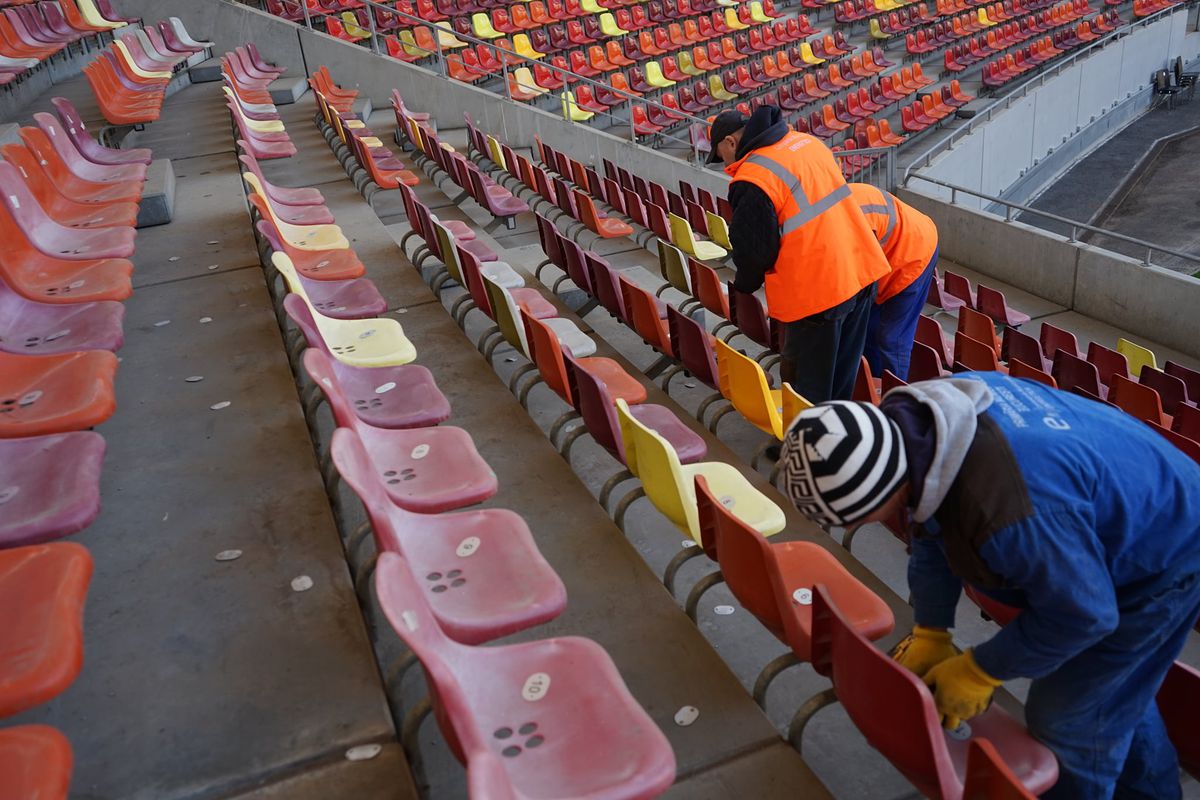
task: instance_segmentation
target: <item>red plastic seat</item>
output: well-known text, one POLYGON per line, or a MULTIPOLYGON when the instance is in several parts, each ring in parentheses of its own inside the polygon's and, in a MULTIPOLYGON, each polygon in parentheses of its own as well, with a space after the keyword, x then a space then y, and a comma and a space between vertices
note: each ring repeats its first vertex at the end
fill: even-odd
POLYGON ((82 202, 75 200, 57 187, 35 158, 25 149, 13 148, 8 152, 22 156, 14 165, 22 174, 23 180, 10 182, 8 173, 0 173, 0 191, 6 192, 23 204, 35 203, 41 207, 47 216, 63 226, 75 228, 134 228, 138 213, 138 204, 132 201, 82 202))
POLYGON ((1007 364, 1009 375, 1015 378, 1024 378, 1033 380, 1053 388, 1058 388, 1057 383, 1051 375, 1043 370, 1029 364, 1018 358, 1010 358, 1007 364))
POLYGON ((976 302, 968 281, 965 277, 944 269, 943 274, 943 289, 945 293, 962 301, 970 309, 976 309, 976 302))
POLYGON ((1107 399, 1115 405, 1138 419, 1168 428, 1170 422, 1164 418, 1162 406, 1158 393, 1148 386, 1134 382, 1126 377, 1116 374, 1110 380, 1107 399))
POLYGON ((1013 327, 1018 327, 1030 321, 1030 316, 1010 308, 1007 304, 1003 293, 980 283, 977 287, 977 310, 992 318, 996 323, 1013 327))
POLYGON ((818 672, 829 676, 844 710, 873 747, 883 755, 926 796, 954 800, 965 798, 963 782, 970 743, 974 738, 985 739, 994 746, 1000 758, 1030 793, 1039 794, 1055 784, 1058 774, 1057 761, 1049 749, 1034 740, 1023 727, 996 704, 967 723, 967 736, 951 735, 942 729, 932 695, 920 678, 874 647, 840 611, 826 586, 817 586, 813 593, 813 663, 818 672))
POLYGON ((1148 365, 1143 365, 1138 382, 1156 391, 1159 395, 1165 414, 1174 415, 1180 405, 1188 403, 1188 393, 1186 385, 1182 379, 1158 370, 1148 365))
POLYGON ((1177 661, 1171 667, 1156 697, 1157 705, 1166 727, 1168 735, 1178 754, 1181 766, 1194 777, 1200 776, 1200 733, 1194 723, 1200 713, 1200 670, 1177 661))
POLYGON ((939 357, 944 366, 949 367, 952 362, 952 348, 947 343, 941 327, 933 318, 921 315, 918 320, 915 336, 915 340, 931 348, 939 357))
POLYGON ((1076 338, 1073 334, 1044 321, 1039 332, 1039 341, 1041 345, 1043 356, 1046 361, 1053 361, 1055 354, 1059 349, 1064 350, 1073 356, 1079 357, 1080 354, 1076 338))
POLYGON ((0 550, 0 607, 12 610, 0 631, 0 717, 10 716, 50 700, 69 687, 80 671, 83 656, 82 615, 92 571, 92 559, 84 547, 74 543, 59 542, 0 550))
POLYGON ((617 277, 624 306, 629 315, 629 321, 634 331, 648 344, 659 352, 672 358, 676 358, 665 319, 655 296, 629 279, 622 273, 618 273, 617 277))
POLYGON ((996 357, 1000 355, 1002 350, 1001 343, 997 337, 992 319, 981 313, 965 307, 959 310, 957 325, 957 332, 964 334, 992 348, 996 357))
POLYGON ((633 229, 626 223, 614 217, 602 216, 595 206, 591 197, 585 192, 575 189, 573 191, 576 207, 579 213, 579 220, 590 230, 602 238, 619 238, 633 235, 633 229))
POLYGON ((1006 372, 999 364, 996 352, 994 348, 968 335, 961 330, 956 333, 954 351, 954 363, 969 370, 1006 372))
POLYGON ((355 412, 353 406, 337 384, 321 382, 312 376, 328 401, 338 427, 351 429, 358 435, 392 502, 407 510, 422 513, 437 513, 472 505, 494 495, 498 487, 496 475, 479 455, 469 434, 461 428, 446 426, 405 430, 376 428, 362 421, 355 412))
POLYGON ((914 341, 911 352, 908 376, 908 382, 915 382, 936 379, 945 375, 938 352, 919 341, 914 341))
POLYGON ((149 148, 136 148, 128 150, 120 150, 104 147, 88 134, 85 123, 73 105, 66 98, 55 97, 50 100, 63 126, 79 151, 88 159, 98 164, 128 164, 133 163, 150 164, 153 156, 149 148))
POLYGON ((1187 388, 1188 399, 1193 403, 1200 403, 1200 373, 1185 366, 1179 364, 1171 360, 1167 360, 1163 367, 1163 371, 1167 374, 1181 379, 1187 388))
POLYGON ((1101 385, 1108 386, 1114 376, 1129 378, 1128 363, 1126 358, 1123 354, 1092 341, 1088 343, 1087 360, 1096 365, 1101 385))
POLYGON ((44 356, 0 354, 0 438, 25 437, 87 429, 99 424, 108 418, 115 409, 113 382, 118 360, 111 352, 94 350, 44 356))
POLYGON ((424 585, 429 606, 440 627, 452 638, 466 644, 480 644, 546 622, 558 616, 566 606, 566 592, 559 577, 541 555, 523 518, 505 509, 482 509, 433 515, 408 512, 393 504, 361 441, 354 432, 343 428, 335 431, 330 445, 333 462, 348 485, 358 494, 368 512, 378 553, 400 553, 415 579, 424 585))
POLYGON ((1089 396, 1103 397, 1098 371, 1095 365, 1063 349, 1059 349, 1054 352, 1053 360, 1052 375, 1061 390, 1068 391, 1080 389, 1089 396))
MULTIPOLYGON (((570 354, 559 341, 554 331, 544 322, 534 318, 525 312, 521 312, 529 349, 541 376, 549 388, 570 405, 575 406, 575 401, 571 389, 564 356, 570 354)), ((606 357, 575 357, 575 365, 604 382, 614 400, 622 399, 631 405, 643 403, 647 395, 646 389, 638 380, 623 369, 618 362, 606 357)))
POLYGON ((602 648, 587 639, 568 637, 480 648, 455 643, 443 633, 407 563, 396 553, 382 553, 376 576, 376 593, 387 620, 423 664, 430 686, 435 718, 452 752, 467 765, 472 796, 613 797, 652 797, 664 791, 675 778, 675 760, 667 739, 629 693, 611 660, 602 648))
POLYGON ((67 738, 54 728, 42 725, 24 725, 0 729, 0 796, 14 800, 67 800, 73 764, 72 751, 67 738))
POLYGON ((1049 362, 1043 359, 1041 347, 1038 340, 1011 327, 1006 327, 1003 336, 1001 348, 1001 357, 1005 362, 1010 362, 1014 359, 1020 360, 1040 370, 1044 370, 1049 366, 1049 362))

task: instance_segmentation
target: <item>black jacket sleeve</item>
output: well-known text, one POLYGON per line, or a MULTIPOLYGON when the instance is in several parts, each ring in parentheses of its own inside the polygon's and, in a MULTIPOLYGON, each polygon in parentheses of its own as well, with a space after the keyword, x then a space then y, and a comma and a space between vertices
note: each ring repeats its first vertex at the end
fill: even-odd
POLYGON ((768 196, 758 187, 746 181, 738 181, 730 184, 729 199, 732 209, 732 218, 729 228, 736 273, 734 285, 739 291, 750 293, 755 291, 763 285, 766 273, 774 268, 780 247, 780 237, 775 209, 768 196))

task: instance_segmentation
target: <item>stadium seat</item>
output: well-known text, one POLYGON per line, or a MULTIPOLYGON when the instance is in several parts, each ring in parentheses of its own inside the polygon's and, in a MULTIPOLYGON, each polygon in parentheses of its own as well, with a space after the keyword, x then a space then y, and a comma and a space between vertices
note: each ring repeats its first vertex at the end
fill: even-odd
POLYGON ((1163 409, 1158 393, 1148 386, 1137 383, 1119 374, 1114 374, 1110 380, 1107 397, 1110 402, 1138 419, 1168 428, 1171 421, 1164 418, 1163 409))
POLYGON ((358 434, 348 428, 335 430, 330 444, 332 461, 346 482, 360 498, 368 514, 378 553, 398 553, 405 559, 404 564, 425 587, 429 609, 446 635, 463 644, 481 644, 553 619, 565 609, 567 598, 561 580, 541 555, 524 520, 512 511, 492 508, 434 514, 414 513, 393 503, 386 485, 358 434))
POLYGON ((1187 387, 1183 380, 1177 377, 1158 370, 1148 364, 1142 366, 1139 383, 1152 389, 1158 393, 1165 413, 1174 416, 1179 405, 1189 403, 1187 387))
POLYGON ((782 416, 783 405, 781 389, 771 389, 767 374, 758 363, 718 339, 714 343, 720 390, 738 412, 751 424, 778 440, 782 441, 784 430, 782 416))
POLYGON ((20 355, 46 355, 67 353, 80 350, 119 350, 124 341, 123 331, 124 305, 114 301, 64 304, 44 303, 26 299, 0 281, 0 351, 20 355))
POLYGON ((1128 363, 1124 355, 1101 345, 1097 342, 1089 341, 1086 360, 1096 365, 1100 381, 1103 386, 1108 386, 1113 376, 1118 375, 1125 378, 1129 377, 1128 363))
POLYGON ((748 526, 766 536, 780 532, 786 524, 782 510, 752 486, 736 468, 723 462, 699 462, 683 465, 667 441, 633 417, 625 401, 617 400, 617 412, 630 470, 641 480, 647 496, 657 509, 697 544, 701 543, 694 479, 702 475, 727 508, 748 526))
POLYGON ((1200 671, 1177 660, 1168 672, 1156 697, 1158 708, 1167 730, 1168 735, 1178 754, 1181 767, 1194 777, 1200 775, 1200 739, 1192 723, 1198 714, 1197 702, 1200 698, 1200 671))
POLYGON ((1148 366, 1152 368, 1157 368, 1156 356, 1151 350, 1124 338, 1118 338, 1116 351, 1125 357, 1128 363, 1129 374, 1135 378, 1140 377, 1143 367, 1148 366))
POLYGON ((0 606, 20 611, 9 615, 0 633, 0 717, 8 717, 52 699, 73 683, 83 664, 82 616, 93 567, 91 556, 84 547, 75 543, 56 542, 0 550, 0 606))
POLYGON ((629 693, 607 653, 588 639, 569 637, 479 648, 453 643, 439 627, 408 564, 394 552, 380 556, 376 579, 376 593, 387 620, 424 665, 440 729, 453 751, 467 766, 472 795, 505 794, 510 797, 539 793, 557 796, 656 796, 674 782, 675 761, 668 741, 629 693))
POLYGON ((40 800, 67 800, 73 764, 73 755, 68 739, 54 728, 42 725, 21 725, 0 729, 0 782, 6 795, 14 800, 33 798, 40 800))
POLYGON ((304 354, 304 362, 307 370, 336 385, 352 406, 359 419, 375 428, 398 429, 427 427, 440 424, 450 418, 451 412, 449 402, 439 389, 427 368, 414 364, 386 367, 353 367, 333 358, 321 347, 309 347, 304 354))
POLYGON ((978 283, 977 290, 976 307, 978 311, 990 317, 995 323, 1011 327, 1018 327, 1030 321, 1030 316, 1009 307, 1002 292, 978 283))
POLYGON ((1064 349, 1059 349, 1054 352, 1051 373, 1059 388, 1065 391, 1072 391, 1080 388, 1089 395, 1102 398, 1104 392, 1101 387, 1098 370, 1095 365, 1064 349))
POLYGON ((5 512, 0 521, 0 549, 43 543, 75 533, 89 526, 100 510, 99 479, 105 448, 104 438, 93 432, 76 432, 67 434, 0 440, 0 484, 5 512))
POLYGON ((1033 380, 1053 388, 1058 388, 1057 383, 1052 375, 1037 367, 1029 364, 1018 358, 1009 358, 1007 365, 1009 376, 1015 378, 1024 378, 1033 380))
POLYGON ((995 704, 982 714, 969 720, 966 736, 952 735, 942 729, 931 692, 918 677, 872 646, 840 609, 827 587, 818 585, 813 590, 813 663, 818 672, 830 676, 834 690, 848 716, 872 745, 925 795, 956 800, 965 797, 962 782, 971 739, 987 739, 1029 792, 1037 796, 1057 781, 1057 762, 1049 749, 1034 740, 1020 724, 995 704))
POLYGON ((113 382, 118 360, 110 351, 90 350, 51 355, 16 355, 0 352, 0 438, 26 437, 69 432, 94 427, 110 417, 115 409, 113 382))
MULTIPOLYGON (((576 402, 572 394, 565 359, 565 352, 554 331, 544 320, 539 320, 521 311, 521 318, 532 358, 547 386, 569 405, 574 406, 576 402)), ((646 388, 633 376, 628 373, 615 361, 608 357, 574 357, 574 362, 578 368, 587 372, 605 384, 613 398, 619 398, 630 404, 638 404, 645 401, 647 395, 646 388)))
POLYGON ((675 245, 689 254, 702 261, 720 260, 725 258, 728 253, 725 249, 714 243, 697 239, 688 221, 679 215, 672 213, 668 215, 670 223, 671 239, 675 245))

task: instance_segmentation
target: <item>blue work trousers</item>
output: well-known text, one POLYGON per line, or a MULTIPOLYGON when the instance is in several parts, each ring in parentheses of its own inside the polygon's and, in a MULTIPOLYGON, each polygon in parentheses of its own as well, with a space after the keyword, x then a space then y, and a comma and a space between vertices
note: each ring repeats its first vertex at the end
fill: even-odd
POLYGON ((907 380, 910 358, 918 320, 926 302, 930 284, 933 278, 938 258, 938 251, 936 248, 924 272, 905 289, 882 303, 874 305, 871 310, 864 353, 874 376, 879 377, 885 368, 901 379, 907 380))
POLYGON ((1055 787, 1041 796, 1045 800, 1178 800, 1181 796, 1179 765, 1154 699, 1164 678, 1200 614, 1200 575, 1191 572, 1121 609, 1119 627, 1105 639, 1076 656, 1048 676, 1033 681, 1025 707, 1029 731, 1055 752, 1061 773, 1055 787))

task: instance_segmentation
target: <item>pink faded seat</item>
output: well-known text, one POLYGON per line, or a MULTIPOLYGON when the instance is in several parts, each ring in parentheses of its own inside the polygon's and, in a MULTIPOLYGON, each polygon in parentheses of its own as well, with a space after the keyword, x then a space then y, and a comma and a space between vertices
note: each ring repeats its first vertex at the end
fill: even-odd
POLYGON ((0 549, 46 542, 76 533, 92 523, 100 510, 99 480, 105 449, 104 438, 93 432, 75 432, 63 434, 0 440, 0 506, 4 507, 0 519, 0 549))
POLYGON ((823 584, 813 588, 813 663, 818 672, 829 676, 844 710, 873 747, 881 753, 926 796, 954 800, 964 799, 963 783, 970 741, 979 737, 992 743, 1001 759, 1028 790, 1037 795, 1054 785, 1058 776, 1057 762, 1050 750, 1033 739, 1023 726, 996 705, 966 723, 966 727, 954 736, 942 729, 932 694, 919 677, 905 669, 875 647, 843 618, 823 584))
POLYGON ((118 350, 123 344, 123 322, 125 310, 121 302, 103 301, 69 304, 36 302, 22 297, 0 280, 0 351, 16 354, 48 355, 84 350, 118 350))
POLYGON ((495 494, 498 484, 495 474, 478 453, 469 434, 463 429, 449 426, 415 429, 390 429, 376 428, 362 421, 355 413, 351 403, 338 386, 319 370, 319 361, 305 358, 305 366, 310 376, 325 395, 338 427, 351 428, 359 437, 392 502, 407 510, 422 513, 435 513, 460 508, 478 503, 495 494))
POLYGON ((307 187, 294 188, 277 186, 266 179, 257 160, 248 151, 248 147, 243 140, 239 140, 238 144, 244 152, 238 157, 240 162, 244 165, 256 176, 272 203, 277 203, 290 206, 322 206, 326 200, 318 189, 307 187))
POLYGON ((575 636, 475 648, 454 642, 440 629, 408 564, 396 553, 383 553, 380 558, 375 587, 379 602, 391 625, 421 661, 430 686, 435 718, 452 752, 467 765, 471 795, 478 797, 539 797, 650 798, 662 793, 675 779, 675 757, 664 735, 631 695, 608 654, 593 641, 575 636))
POLYGON ((387 311, 387 303, 373 282, 367 278, 356 278, 344 280, 320 280, 299 276, 300 281, 312 305, 323 315, 337 319, 365 319, 379 316, 387 311))
POLYGON ((404 557, 414 580, 424 588, 427 602, 442 629, 456 641, 477 645, 557 618, 566 605, 567 595, 561 580, 540 553, 523 518, 506 509, 485 509, 430 515, 408 512, 393 504, 360 439, 348 428, 334 431, 331 447, 333 461, 347 484, 359 495, 369 515, 378 552, 398 553, 404 557))
POLYGON ((320 374, 322 382, 327 379, 339 388, 360 420, 376 428, 397 429, 426 427, 436 425, 449 419, 451 413, 449 402, 438 388, 431 373, 424 367, 415 364, 381 367, 357 367, 346 364, 331 356, 317 328, 307 305, 299 296, 289 295, 285 300, 284 307, 289 317, 301 330, 309 347, 303 358, 310 374, 320 374))
POLYGON ((17 170, 8 162, 0 162, 0 195, 3 207, 0 213, 7 213, 22 230, 30 242, 45 255, 71 260, 91 260, 105 258, 125 258, 133 254, 136 231, 133 227, 81 229, 66 227, 48 216, 29 191, 17 170))

